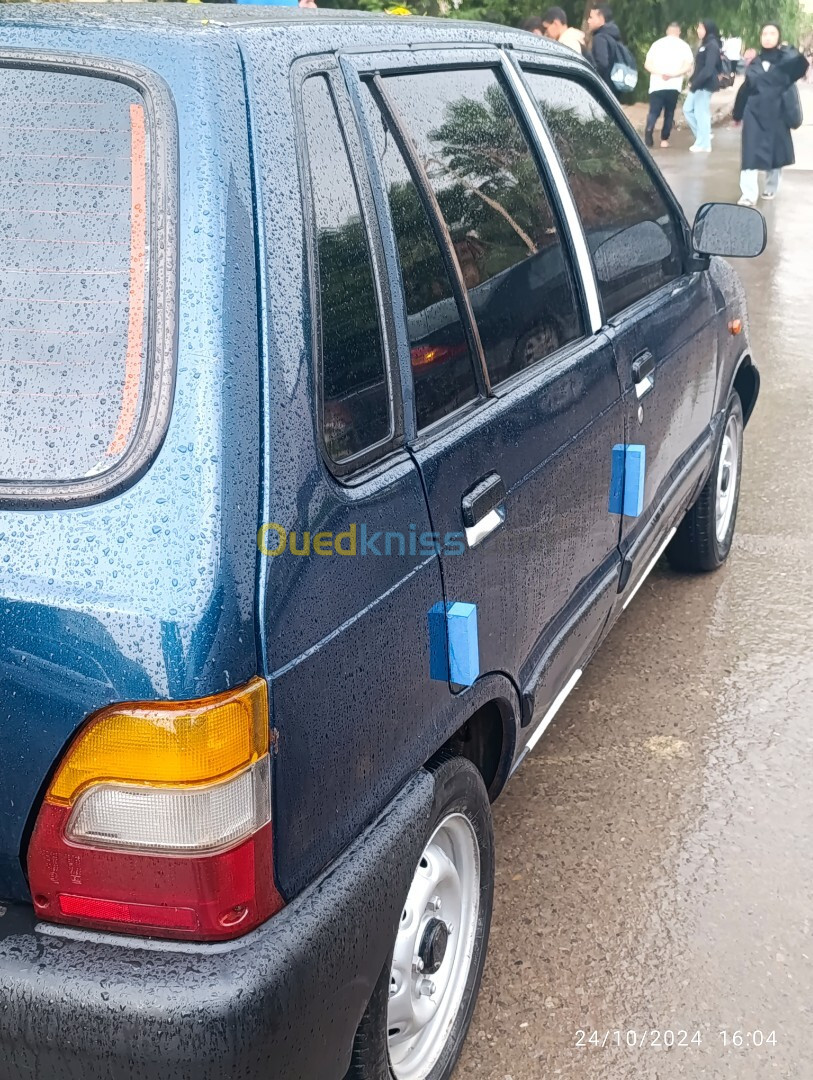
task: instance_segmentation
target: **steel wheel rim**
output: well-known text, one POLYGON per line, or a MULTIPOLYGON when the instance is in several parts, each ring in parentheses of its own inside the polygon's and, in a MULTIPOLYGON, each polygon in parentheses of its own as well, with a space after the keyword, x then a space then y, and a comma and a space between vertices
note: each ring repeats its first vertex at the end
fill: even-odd
POLYGON ((731 415, 728 419, 724 433, 721 449, 717 475, 716 492, 716 536, 718 543, 722 543, 727 536, 734 511, 738 479, 740 431, 736 416, 731 415))
POLYGON ((442 820, 427 843, 414 874, 397 932, 391 972, 387 1020, 390 1067, 396 1080, 426 1080, 442 1055, 463 1000, 474 956, 479 912, 480 870, 479 847, 473 825, 463 814, 453 813, 442 820), (438 970, 430 972, 421 955, 436 963, 438 954, 426 950, 427 933, 431 941, 437 922, 442 922, 449 934, 438 970))

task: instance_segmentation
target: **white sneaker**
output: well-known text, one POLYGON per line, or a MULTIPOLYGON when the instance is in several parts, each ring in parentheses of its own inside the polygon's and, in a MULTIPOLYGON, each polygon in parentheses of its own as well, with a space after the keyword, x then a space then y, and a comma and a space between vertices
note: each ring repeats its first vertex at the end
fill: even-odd
POLYGON ((765 200, 772 200, 776 198, 776 194, 777 193, 773 192, 766 191, 762 193, 762 198, 765 200))
POLYGON ((742 195, 738 201, 738 205, 750 207, 755 207, 756 203, 742 195))
POLYGON ((711 153, 711 147, 707 148, 701 147, 694 143, 689 149, 690 152, 695 153, 711 153))

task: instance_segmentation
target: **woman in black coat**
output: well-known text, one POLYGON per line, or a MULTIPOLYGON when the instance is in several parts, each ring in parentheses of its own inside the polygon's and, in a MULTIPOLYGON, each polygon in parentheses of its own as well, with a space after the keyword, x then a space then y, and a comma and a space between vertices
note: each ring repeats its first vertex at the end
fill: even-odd
POLYGON ((761 30, 761 52, 749 65, 735 102, 733 117, 735 122, 743 124, 742 141, 741 204, 754 206, 759 198, 759 171, 764 170, 767 176, 762 198, 773 199, 777 191, 783 167, 795 163, 791 127, 801 123, 801 117, 792 115, 798 111, 798 100, 791 86, 807 72, 808 62, 795 48, 781 44, 781 30, 776 23, 768 23, 761 30))

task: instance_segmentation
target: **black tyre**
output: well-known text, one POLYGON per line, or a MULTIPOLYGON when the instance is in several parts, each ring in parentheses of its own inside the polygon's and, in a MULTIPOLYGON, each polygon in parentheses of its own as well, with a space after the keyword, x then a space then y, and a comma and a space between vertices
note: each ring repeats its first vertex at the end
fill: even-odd
POLYGON ((494 851, 491 812, 485 787, 478 769, 465 758, 446 758, 430 768, 435 778, 435 796, 423 853, 415 869, 390 958, 382 972, 357 1033, 352 1062, 346 1080, 448 1080, 459 1057, 472 1016, 484 966, 492 912, 494 877, 494 851))
POLYGON ((684 518, 667 550, 667 556, 672 568, 683 571, 712 571, 721 566, 729 554, 735 529, 741 477, 744 421, 741 402, 738 393, 732 392, 727 408, 722 437, 710 475, 699 496, 684 518))

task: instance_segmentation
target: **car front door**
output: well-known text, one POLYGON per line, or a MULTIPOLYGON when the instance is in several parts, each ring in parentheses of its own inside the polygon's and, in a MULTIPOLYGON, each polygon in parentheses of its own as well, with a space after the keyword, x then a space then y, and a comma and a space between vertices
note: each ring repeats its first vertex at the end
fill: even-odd
POLYGON ((684 220, 642 146, 637 146, 619 121, 616 108, 600 90, 575 78, 557 78, 525 65, 525 76, 561 157, 584 226, 593 261, 607 330, 614 347, 624 396, 627 445, 644 448, 643 489, 639 494, 639 513, 626 513, 622 520, 621 550, 625 561, 623 579, 632 589, 668 539, 675 518, 691 495, 711 452, 711 421, 716 375, 715 303, 708 273, 688 270, 684 220))
POLYGON ((608 513, 612 447, 623 440, 623 408, 611 344, 598 327, 574 268, 585 239, 563 228, 561 196, 546 168, 534 125, 514 95, 519 79, 497 50, 460 50, 371 58, 368 73, 359 58, 353 58, 358 106, 365 119, 394 261, 401 271, 393 302, 401 329, 404 379, 414 386, 412 430, 406 438, 423 477, 433 528, 439 539, 446 602, 476 605, 480 671, 507 672, 525 693, 523 718, 541 717, 602 629, 618 585, 618 520, 608 513))

